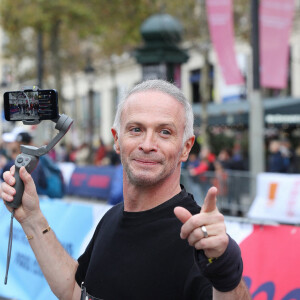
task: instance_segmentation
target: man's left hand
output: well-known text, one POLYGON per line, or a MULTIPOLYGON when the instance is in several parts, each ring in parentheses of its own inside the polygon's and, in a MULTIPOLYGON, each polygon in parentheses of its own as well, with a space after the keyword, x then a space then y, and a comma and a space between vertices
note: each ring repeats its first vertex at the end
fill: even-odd
POLYGON ((216 196, 218 191, 215 187, 211 187, 208 192, 205 198, 204 203, 199 214, 193 215, 186 209, 182 207, 177 207, 173 210, 176 216, 183 224, 180 235, 182 239, 187 239, 188 243, 198 250, 202 249, 208 258, 219 258, 225 251, 229 241, 228 235, 226 233, 226 227, 224 221, 224 216, 219 211, 216 205, 217 200, 216 196), (206 238, 203 230, 200 227, 205 226, 204 230, 206 229, 208 235, 206 238))

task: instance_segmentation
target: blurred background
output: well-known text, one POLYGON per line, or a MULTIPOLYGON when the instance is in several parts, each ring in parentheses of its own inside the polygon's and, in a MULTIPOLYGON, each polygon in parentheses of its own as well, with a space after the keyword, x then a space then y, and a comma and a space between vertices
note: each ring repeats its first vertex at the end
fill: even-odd
MULTIPOLYGON (((65 113, 75 120, 72 131, 65 139, 65 145, 69 150, 87 146, 96 150, 102 141, 106 146, 112 143, 110 130, 117 104, 123 91, 145 78, 160 77, 174 81, 179 85, 194 107, 196 120, 195 127, 199 145, 208 145, 214 153, 218 154, 222 148, 239 147, 249 169, 249 133, 251 129, 250 119, 251 109, 250 104, 253 91, 257 90, 253 82, 255 53, 254 34, 255 20, 253 16, 255 12, 254 1, 238 0, 232 2, 232 10, 228 15, 232 20, 233 30, 224 43, 233 47, 232 52, 242 79, 229 82, 224 76, 222 61, 218 53, 218 45, 213 30, 209 31, 207 10, 204 0, 188 0, 183 4, 180 0, 91 1, 47 1, 1 0, 0 63, 1 102, 3 91, 18 90, 24 86, 36 85, 44 89, 56 89, 59 94, 60 113, 65 113), (159 55, 157 48, 166 52, 159 55)), ((277 86, 270 84, 260 85, 261 100, 263 113, 262 120, 258 120, 264 139, 264 148, 258 142, 258 147, 267 155, 270 140, 277 139, 285 142, 292 149, 299 152, 300 120, 300 85, 298 84, 300 75, 299 1, 295 0, 292 9, 291 27, 286 36, 288 55, 284 82, 277 86)), ((30 130, 34 132, 35 142, 39 144, 47 142, 52 133, 44 123, 30 130)), ((4 120, 2 111, 1 133, 11 131, 13 127, 19 125, 4 120)), ((262 161, 264 165, 260 166, 261 171, 267 169, 266 161, 262 161)), ((229 63, 236 63, 231 61, 230 53, 225 53, 229 63)), ((260 113, 255 112, 257 119, 260 113)), ((255 138, 260 141, 260 135, 255 138)))
MULTIPOLYGON (((290 260, 294 264, 299 261, 297 252, 291 254, 291 249, 299 249, 300 241, 300 184, 300 0, 122 0, 0 0, 0 168, 2 172, 10 168, 22 144, 41 146, 48 143, 56 133, 53 122, 46 121, 36 125, 24 125, 20 122, 9 122, 4 119, 3 94, 7 91, 15 91, 27 86, 37 86, 42 89, 57 89, 59 97, 59 111, 71 117, 75 121, 69 132, 56 147, 41 160, 35 175, 39 194, 51 199, 51 204, 41 201, 56 232, 70 249, 76 249, 71 253, 76 259, 86 242, 71 233, 72 226, 83 227, 82 237, 90 230, 92 218, 94 226, 110 206, 122 201, 122 168, 118 155, 114 152, 111 130, 116 109, 124 91, 145 79, 162 78, 180 87, 194 108, 196 141, 188 160, 182 167, 181 181, 200 205, 209 187, 213 185, 218 186, 218 208, 229 218, 240 218, 228 227, 230 233, 240 244, 245 257, 245 278, 254 298, 261 291, 274 296, 272 283, 276 285, 276 296, 267 299, 293 299, 300 296, 299 282, 293 282, 290 278, 299 279, 299 266, 274 264, 282 259, 282 251, 288 251, 290 260), (275 244, 277 235, 278 240, 286 238, 286 250, 275 244), (70 202, 73 208, 68 220, 65 213, 70 202), (87 211, 84 219, 80 218, 83 202, 87 211), (254 238, 248 244, 241 244, 246 236, 254 238), (61 212, 63 218, 56 218, 57 211, 61 212), (70 237, 79 239, 72 245, 70 237), (271 264, 263 269, 269 257, 271 264), (253 261, 259 264, 252 271, 253 261), (65 229, 70 227, 70 233, 66 234, 65 229)), ((21 230, 16 227, 21 247, 12 261, 32 280, 26 272, 42 277, 21 230)), ((44 281, 45 294, 37 296, 38 291, 29 290, 30 283, 20 288, 20 280, 16 280, 16 290, 0 288, 0 295, 20 299, 50 299, 51 293, 44 281)), ((9 223, 3 207, 1 232, 6 238, 9 223)), ((19 276, 18 270, 12 269, 12 281, 19 276)), ((4 251, 0 263, 5 264, 4 251)))
MULTIPOLYGON (((93 1, 47 1, 1 0, 0 46, 0 95, 7 91, 19 90, 26 86, 37 86, 43 89, 57 89, 59 96, 59 110, 75 120, 70 132, 50 154, 55 163, 70 162, 78 166, 94 166, 117 165, 119 161, 112 148, 111 128, 117 105, 124 91, 144 79, 161 78, 171 81, 183 90, 193 107, 195 115, 195 133, 197 138, 188 162, 184 164, 182 180, 201 199, 210 184, 219 186, 220 197, 229 194, 228 189, 243 187, 245 191, 237 195, 237 202, 247 198, 248 205, 235 211, 245 214, 255 195, 257 175, 263 172, 294 173, 300 172, 300 54, 300 0, 291 0, 284 2, 251 0, 221 1, 187 0, 183 5, 180 0, 93 1)), ((6 122, 1 104, 1 169, 9 158, 10 150, 2 134, 12 133, 15 128, 21 127, 33 137, 31 143, 39 146, 48 143, 55 133, 52 122, 43 122, 39 125, 25 126, 20 122, 6 122)))

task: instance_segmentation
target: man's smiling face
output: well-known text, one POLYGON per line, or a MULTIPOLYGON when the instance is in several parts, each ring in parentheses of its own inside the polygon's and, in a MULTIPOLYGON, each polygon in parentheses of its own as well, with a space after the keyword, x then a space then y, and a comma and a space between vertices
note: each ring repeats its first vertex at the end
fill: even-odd
POLYGON ((180 163, 186 160, 188 154, 183 143, 183 138, 185 119, 184 109, 181 103, 169 95, 158 91, 150 90, 133 94, 128 98, 121 116, 121 127, 119 135, 115 132, 114 136, 116 144, 116 150, 120 153, 123 166, 128 178, 129 183, 138 186, 151 186, 160 183, 165 180, 171 180, 173 176, 177 178, 174 174, 175 170, 180 171, 180 163))

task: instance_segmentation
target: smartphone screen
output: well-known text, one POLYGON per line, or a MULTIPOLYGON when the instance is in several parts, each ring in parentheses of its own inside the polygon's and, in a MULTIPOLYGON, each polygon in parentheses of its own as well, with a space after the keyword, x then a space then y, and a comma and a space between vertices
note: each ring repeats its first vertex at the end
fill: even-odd
POLYGON ((5 119, 9 121, 20 121, 43 120, 50 120, 58 118, 58 96, 56 90, 43 90, 33 91, 27 90, 29 91, 13 91, 4 93, 4 103, 5 119))

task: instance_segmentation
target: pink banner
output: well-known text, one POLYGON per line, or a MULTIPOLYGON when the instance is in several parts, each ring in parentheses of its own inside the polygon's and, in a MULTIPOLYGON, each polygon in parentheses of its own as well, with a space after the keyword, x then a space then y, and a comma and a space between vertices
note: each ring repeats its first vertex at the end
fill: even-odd
POLYGON ((260 80, 261 86, 266 87, 280 89, 285 88, 287 84, 288 72, 289 44, 289 38, 292 24, 295 2, 295 0, 261 0, 260 5, 260 15, 259 19, 260 33, 260 63, 261 71, 260 80))
POLYGON ((206 5, 209 29, 212 42, 215 50, 217 54, 220 65, 226 84, 230 85, 237 84, 243 84, 244 80, 238 67, 236 59, 236 55, 234 49, 233 17, 232 16, 232 0, 207 0, 206 5))
MULTIPOLYGON (((253 225, 253 231, 240 243, 244 264, 244 269, 243 276, 249 288, 253 300, 295 300, 300 299, 300 261, 299 257, 300 241, 300 228, 297 226, 291 226, 283 225, 275 226, 253 225)), ((243 229, 242 224, 239 233, 242 233, 243 229)))

